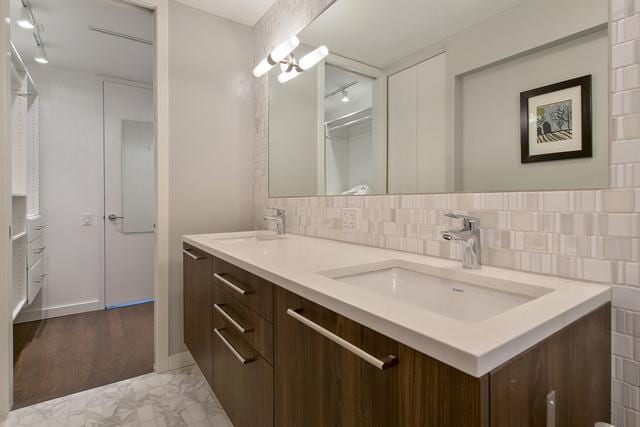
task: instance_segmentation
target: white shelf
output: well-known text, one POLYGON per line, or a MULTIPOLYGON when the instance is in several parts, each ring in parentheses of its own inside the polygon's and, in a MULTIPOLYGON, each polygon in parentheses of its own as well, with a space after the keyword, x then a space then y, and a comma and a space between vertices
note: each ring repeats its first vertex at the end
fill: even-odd
POLYGON ((16 235, 12 236, 12 240, 13 242, 17 241, 22 238, 26 237, 27 234, 26 231, 24 231, 16 235))

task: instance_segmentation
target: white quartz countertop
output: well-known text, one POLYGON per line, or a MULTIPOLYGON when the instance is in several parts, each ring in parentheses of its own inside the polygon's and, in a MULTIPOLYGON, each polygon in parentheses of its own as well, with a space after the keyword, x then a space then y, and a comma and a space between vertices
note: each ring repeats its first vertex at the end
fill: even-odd
POLYGON ((255 241, 250 238, 257 235, 275 236, 272 232, 261 231, 183 236, 183 241, 349 318, 475 377, 480 377, 578 319, 611 300, 611 290, 609 286, 485 266, 480 271, 462 270, 461 262, 292 234, 288 234, 280 239, 255 241), (390 262, 408 262, 445 271, 454 279, 463 277, 498 289, 506 283, 546 288, 547 293, 518 306, 478 322, 464 322, 328 277, 325 272, 368 264, 390 262))

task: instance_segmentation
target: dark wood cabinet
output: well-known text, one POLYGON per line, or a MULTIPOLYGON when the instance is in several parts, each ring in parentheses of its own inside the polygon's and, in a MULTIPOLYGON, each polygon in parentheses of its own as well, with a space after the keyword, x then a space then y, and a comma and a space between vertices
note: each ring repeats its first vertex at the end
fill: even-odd
POLYGON ((212 385, 212 319, 211 315, 212 295, 211 277, 212 263, 212 257, 192 246, 183 244, 183 294, 184 308, 183 312, 184 330, 184 342, 208 382, 212 385))
POLYGON ((608 421, 610 417, 610 342, 610 305, 606 305, 577 321, 490 373, 491 401, 491 427, 524 427, 547 426, 547 417, 555 417, 555 426, 593 426, 595 421, 608 421))
POLYGON ((237 267, 185 244, 184 267, 184 306, 185 343, 235 426, 242 427, 400 426, 405 427, 556 427, 593 426, 596 421, 610 421, 610 304, 603 305, 481 378, 476 378, 237 267))
POLYGON ((390 355, 398 355, 398 343, 366 328, 361 325, 287 291, 277 288, 275 308, 276 347, 275 358, 275 424, 280 427, 293 426, 319 427, 324 426, 377 426, 384 427, 397 425, 398 414, 397 395, 398 369, 394 366, 381 370, 287 314, 287 310, 293 309, 303 317, 381 360, 390 355))
POLYGON ((275 302, 275 418, 277 427, 300 426, 328 426, 478 427, 593 426, 595 421, 609 421, 610 308, 608 304, 596 310, 492 372, 480 378, 471 376, 287 291, 277 287, 275 302), (382 370, 365 360, 364 353, 382 361, 390 355, 397 357, 396 363, 382 370), (365 352, 357 355, 328 338, 326 334, 332 334, 365 352), (292 309, 304 318, 303 322, 289 314, 292 309), (547 424, 547 417, 555 417, 555 424, 547 424), (556 398, 547 404, 547 396, 556 398))

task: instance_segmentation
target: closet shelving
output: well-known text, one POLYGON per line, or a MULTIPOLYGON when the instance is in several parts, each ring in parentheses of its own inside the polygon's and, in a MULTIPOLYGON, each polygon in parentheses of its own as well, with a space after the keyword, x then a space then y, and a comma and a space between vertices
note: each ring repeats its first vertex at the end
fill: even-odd
POLYGON ((14 46, 11 43, 11 81, 12 85, 11 118, 12 204, 12 222, 11 235, 13 250, 13 287, 12 292, 13 308, 12 312, 14 320, 25 306, 32 301, 41 288, 46 275, 43 268, 44 260, 39 260, 42 264, 35 270, 29 265, 29 242, 33 239, 29 236, 33 221, 42 224, 39 209, 39 103, 38 92, 32 78, 14 46), (37 271, 40 277, 31 277, 30 272, 37 271), (33 286, 34 282, 41 286, 33 286))

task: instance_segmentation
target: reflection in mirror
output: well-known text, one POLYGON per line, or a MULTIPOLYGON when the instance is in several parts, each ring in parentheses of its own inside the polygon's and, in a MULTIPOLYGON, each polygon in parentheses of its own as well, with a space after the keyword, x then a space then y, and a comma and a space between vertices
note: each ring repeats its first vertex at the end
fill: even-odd
POLYGON ((297 58, 323 44, 331 51, 324 61, 283 84, 278 82, 279 66, 269 73, 269 193, 271 197, 301 196, 513 191, 604 188, 608 186, 609 162, 608 123, 608 10, 606 2, 595 0, 488 0, 484 1, 404 0, 400 2, 369 2, 365 0, 341 0, 335 3, 298 35, 301 45, 293 52, 297 58))
POLYGON ((153 123, 127 120, 122 120, 122 207, 123 211, 122 228, 123 233, 141 233, 154 231, 155 217, 155 148, 153 123))
POLYGON ((375 191, 371 186, 373 182, 372 172, 372 78, 356 74, 332 65, 326 65, 325 70, 325 87, 324 106, 325 148, 325 190, 327 195, 354 194, 369 194, 375 191))

